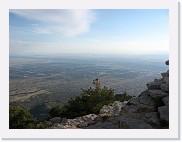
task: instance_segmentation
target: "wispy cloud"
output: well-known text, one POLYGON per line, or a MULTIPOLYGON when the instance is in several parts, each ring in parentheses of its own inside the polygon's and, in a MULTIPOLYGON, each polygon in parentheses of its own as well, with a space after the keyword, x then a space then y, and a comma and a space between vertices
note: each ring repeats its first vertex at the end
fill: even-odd
POLYGON ((95 20, 95 15, 93 11, 91 10, 65 10, 61 9, 63 10, 10 10, 10 13, 13 13, 17 15, 25 18, 31 20, 38 21, 39 23, 35 25, 32 25, 36 27, 35 32, 36 30, 38 34, 42 33, 41 34, 57 32, 66 36, 70 37, 74 37, 78 35, 82 34, 89 31, 91 23, 95 20), (45 29, 42 29, 42 25, 43 27, 45 29))

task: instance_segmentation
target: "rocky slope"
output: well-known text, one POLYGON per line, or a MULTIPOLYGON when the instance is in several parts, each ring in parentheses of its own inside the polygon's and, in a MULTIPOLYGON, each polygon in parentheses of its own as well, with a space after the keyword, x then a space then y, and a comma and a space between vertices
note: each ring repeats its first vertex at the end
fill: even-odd
MULTIPOLYGON (((156 79, 152 82, 147 83, 147 90, 143 91, 138 97, 133 97, 130 101, 126 102, 122 102, 116 101, 112 104, 103 106, 98 115, 94 114, 84 115, 86 116, 78 117, 73 119, 69 119, 57 117, 51 119, 47 122, 52 126, 49 128, 56 129, 72 129, 76 128, 87 129, 165 129, 169 128, 169 69, 166 73, 161 73, 162 79, 156 79)), ((166 61, 166 65, 169 65, 169 61, 166 61)))

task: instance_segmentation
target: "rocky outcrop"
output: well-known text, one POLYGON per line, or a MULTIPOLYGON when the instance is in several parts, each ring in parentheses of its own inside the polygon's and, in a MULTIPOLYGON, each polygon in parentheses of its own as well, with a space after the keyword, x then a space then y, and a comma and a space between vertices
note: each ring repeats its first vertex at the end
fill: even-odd
POLYGON ((108 116, 112 116, 119 115, 122 107, 125 105, 126 105, 127 102, 124 102, 116 101, 112 104, 108 105, 104 105, 100 111, 100 113, 99 113, 101 117, 108 116))
MULTIPOLYGON (((155 129, 159 128, 160 129, 164 129, 169 128, 169 69, 166 73, 161 73, 162 79, 156 79, 152 82, 147 83, 147 90, 143 91, 138 97, 132 97, 129 101, 125 102, 116 101, 113 103, 108 105, 104 105, 100 111, 99 115, 94 114, 84 115, 86 116, 78 117, 73 119, 59 118, 53 118, 49 120, 53 125, 49 128, 56 129, 72 129, 76 128, 87 129, 155 129)), ((165 61, 166 65, 169 65, 169 61, 165 61)))
POLYGON ((100 121, 100 116, 94 114, 90 114, 88 115, 84 115, 86 116, 79 117, 72 119, 65 119, 67 118, 61 119, 63 120, 59 123, 56 123, 50 128, 55 129, 66 129, 73 128, 71 129, 78 128, 85 128, 90 125, 92 125, 100 121))
POLYGON ((59 117, 53 117, 55 118, 51 118, 49 121, 53 124, 60 123, 62 119, 59 117))

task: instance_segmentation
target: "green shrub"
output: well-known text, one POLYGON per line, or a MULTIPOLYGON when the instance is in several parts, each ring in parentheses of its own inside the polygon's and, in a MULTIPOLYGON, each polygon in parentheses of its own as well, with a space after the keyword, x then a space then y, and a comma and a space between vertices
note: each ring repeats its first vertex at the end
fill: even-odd
POLYGON ((129 101, 132 97, 132 96, 127 95, 125 91, 123 94, 116 94, 114 97, 116 101, 121 101, 121 102, 125 101, 129 101))
POLYGON ((101 108, 105 105, 107 105, 114 102, 115 100, 122 101, 128 100, 131 99, 131 96, 128 96, 125 91, 125 93, 118 95, 117 94, 118 98, 116 99, 114 95, 114 90, 112 89, 110 89, 104 86, 103 88, 100 87, 100 83, 98 78, 92 81, 95 86, 95 88, 90 88, 86 90, 82 89, 81 95, 74 98, 71 98, 63 107, 57 106, 53 107, 50 111, 50 113, 49 113, 51 117, 58 117, 73 118, 89 114, 94 113, 94 114, 98 114, 101 108))
POLYGON ((110 89, 109 89, 106 87, 105 87, 101 89, 96 89, 90 88, 87 90, 83 90, 82 88, 82 92, 80 96, 73 98, 70 99, 67 104, 65 104, 62 108, 60 107, 53 107, 50 111, 50 116, 53 117, 59 116, 60 117, 73 118, 81 116, 92 113, 98 114, 103 105, 108 105, 108 104, 113 102, 114 100, 114 90, 110 89))
POLYGON ((10 106, 9 111, 9 128, 12 129, 20 129, 33 128, 34 126, 33 127, 34 120, 29 111, 26 109, 22 107, 18 106, 10 106))
POLYGON ((49 114, 51 118, 60 116, 61 108, 59 105, 55 105, 57 106, 52 107, 49 113, 49 114))

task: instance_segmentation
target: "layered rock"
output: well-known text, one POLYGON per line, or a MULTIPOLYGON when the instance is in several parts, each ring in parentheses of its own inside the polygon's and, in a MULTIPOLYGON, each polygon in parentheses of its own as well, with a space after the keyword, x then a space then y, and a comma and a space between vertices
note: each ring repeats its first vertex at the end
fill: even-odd
MULTIPOLYGON (((86 116, 79 117, 72 119, 58 118, 54 118, 50 120, 53 124, 51 128, 56 129, 72 129, 76 128, 89 129, 154 129, 158 128, 163 129, 169 128, 169 69, 166 73, 161 73, 162 79, 156 79, 152 82, 147 83, 147 90, 143 91, 138 97, 133 97, 127 102, 122 102, 116 101, 113 103, 108 105, 104 105, 100 111, 99 115, 94 114, 84 115, 86 116)), ((169 61, 165 61, 166 65, 169 65, 169 61)))

